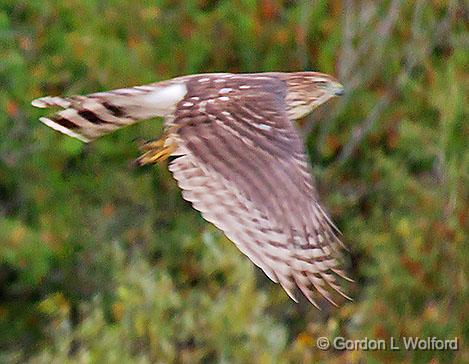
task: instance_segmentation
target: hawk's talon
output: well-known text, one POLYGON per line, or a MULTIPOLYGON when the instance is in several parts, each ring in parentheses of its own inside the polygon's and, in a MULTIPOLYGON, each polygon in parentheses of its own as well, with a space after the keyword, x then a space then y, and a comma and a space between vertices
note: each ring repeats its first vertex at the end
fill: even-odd
POLYGON ((164 147, 164 145, 166 141, 165 139, 160 139, 156 140, 144 141, 142 140, 137 142, 139 150, 144 151, 149 151, 160 148, 164 147))
POLYGON ((159 140, 147 142, 140 147, 141 151, 147 151, 137 159, 136 163, 141 166, 148 164, 154 164, 158 162, 162 162, 168 158, 176 149, 176 145, 173 143, 166 144, 167 140, 159 139, 159 140))

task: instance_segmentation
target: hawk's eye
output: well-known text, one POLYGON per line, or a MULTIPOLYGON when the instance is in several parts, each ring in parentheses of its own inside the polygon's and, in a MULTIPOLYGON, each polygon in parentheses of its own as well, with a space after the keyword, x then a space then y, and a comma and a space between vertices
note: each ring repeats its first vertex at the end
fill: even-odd
POLYGON ((329 88, 328 87, 328 82, 326 81, 316 81, 315 84, 318 88, 323 89, 329 88))

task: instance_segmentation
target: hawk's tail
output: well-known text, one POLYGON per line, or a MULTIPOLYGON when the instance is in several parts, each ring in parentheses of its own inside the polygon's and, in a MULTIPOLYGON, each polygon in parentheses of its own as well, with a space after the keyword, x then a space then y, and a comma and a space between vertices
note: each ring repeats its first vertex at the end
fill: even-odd
POLYGON ((85 142, 89 142, 103 135, 141 120, 157 116, 165 116, 172 113, 177 103, 183 98, 187 91, 184 83, 169 83, 163 82, 143 86, 139 86, 91 94, 84 96, 60 97, 42 97, 31 102, 33 106, 41 108, 58 107, 64 109, 49 117, 41 117, 40 121, 52 128, 70 136, 77 138, 85 142))

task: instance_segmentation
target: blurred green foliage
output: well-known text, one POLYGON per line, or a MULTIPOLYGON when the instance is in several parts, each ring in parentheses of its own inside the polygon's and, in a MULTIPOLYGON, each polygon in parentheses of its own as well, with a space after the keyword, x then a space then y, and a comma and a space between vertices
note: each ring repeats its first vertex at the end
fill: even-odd
POLYGON ((468 25, 468 10, 464 1, 392 1, 198 0, 184 1, 68 0, 0 0, 0 16, 0 362, 63 363, 180 362, 323 363, 469 363, 469 228, 468 25), (325 205, 329 208, 350 249, 349 274, 357 281, 347 289, 355 300, 337 309, 326 305, 320 312, 306 302, 292 303, 278 286, 270 282, 216 229, 206 223, 182 198, 165 166, 133 169, 128 165, 138 154, 134 139, 156 137, 161 131, 161 120, 141 123, 87 145, 57 133, 37 122, 42 111, 31 108, 30 100, 45 95, 85 93, 161 80, 184 74, 221 71, 243 72, 304 70, 313 69, 336 75, 347 88, 347 96, 318 110, 301 125, 325 205), (318 336, 333 338, 340 335, 352 339, 415 336, 459 337, 459 351, 320 351, 314 346, 318 336))

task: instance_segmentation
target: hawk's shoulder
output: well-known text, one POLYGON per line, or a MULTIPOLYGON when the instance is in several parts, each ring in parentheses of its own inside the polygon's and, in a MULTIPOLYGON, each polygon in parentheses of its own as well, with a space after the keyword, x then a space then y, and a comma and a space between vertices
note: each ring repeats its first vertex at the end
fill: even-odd
POLYGON ((240 96, 247 97, 261 97, 267 94, 271 97, 272 95, 281 100, 285 98, 287 90, 287 83, 275 73, 240 74, 224 73, 212 73, 210 74, 202 74, 186 76, 176 79, 184 82, 188 91, 185 98, 196 97, 207 99, 218 97, 221 89, 221 94, 230 92, 234 92, 240 96))

